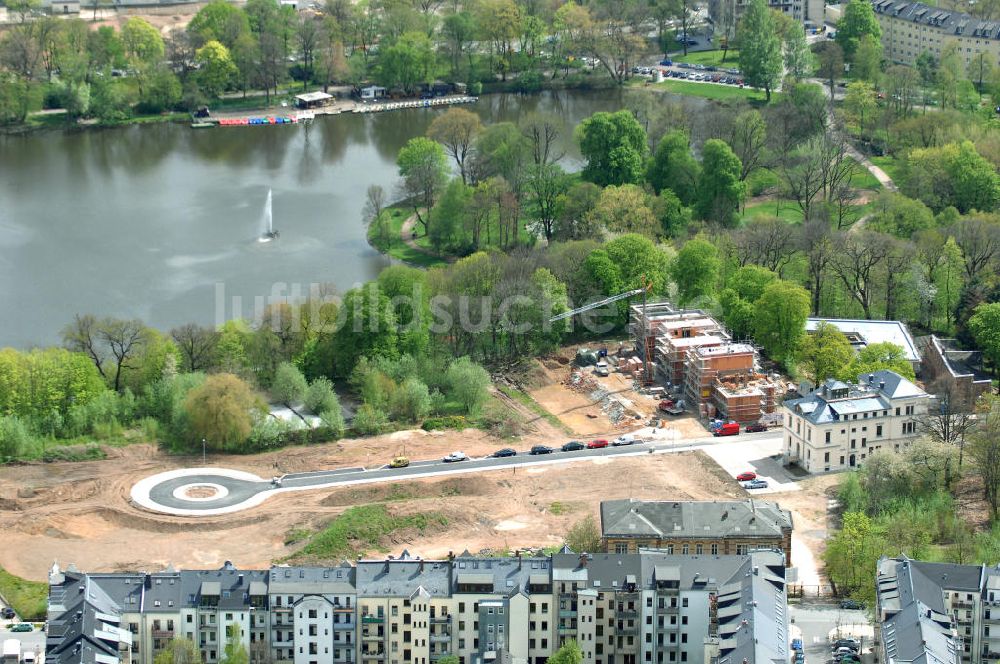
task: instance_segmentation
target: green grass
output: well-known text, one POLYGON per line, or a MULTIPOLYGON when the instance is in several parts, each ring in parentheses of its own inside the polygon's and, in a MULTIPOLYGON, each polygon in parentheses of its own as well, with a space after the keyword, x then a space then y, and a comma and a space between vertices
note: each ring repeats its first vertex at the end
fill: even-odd
POLYGON ((506 385, 499 385, 495 385, 503 394, 527 407, 528 409, 554 426, 568 434, 572 434, 572 431, 552 413, 547 410, 527 393, 519 389, 506 385))
POLYGON ((310 558, 334 561, 345 558, 351 559, 372 551, 387 551, 386 542, 395 532, 405 529, 414 529, 421 533, 432 527, 448 525, 448 519, 438 512, 427 512, 402 516, 390 514, 384 504, 374 504, 351 507, 328 523, 323 530, 312 536, 303 548, 288 559, 310 558))
POLYGON ((782 199, 767 201, 747 206, 740 216, 745 221, 749 221, 755 217, 764 216, 777 217, 792 223, 798 223, 802 221, 802 214, 800 209, 794 201, 782 199))
MULTIPOLYGON (((385 209, 385 214, 389 215, 389 225, 390 241, 387 247, 381 246, 373 239, 373 227, 369 227, 368 240, 370 244, 389 256, 413 265, 424 267, 432 267, 442 265, 447 262, 442 258, 426 254, 411 247, 401 239, 400 234, 403 224, 407 218, 413 214, 411 206, 396 205, 385 209)), ((429 241, 425 235, 416 239, 418 246, 430 248, 429 241)))
POLYGON ((557 501, 551 503, 548 510, 552 515, 556 516, 560 516, 566 514, 571 511, 572 507, 569 503, 557 501))
POLYGON ((896 157, 890 156, 874 156, 870 158, 871 162, 882 169, 898 186, 902 178, 902 163, 896 157))
POLYGON ((13 575, 0 568, 0 595, 17 613, 22 620, 29 621, 41 621, 45 620, 47 609, 48 583, 29 581, 13 575))
MULTIPOLYGON (((728 100, 745 99, 765 104, 766 95, 762 90, 757 90, 748 87, 740 88, 738 86, 671 79, 668 79, 660 83, 652 84, 653 87, 677 94, 701 97, 714 100, 724 101, 728 100)), ((776 101, 780 95, 772 91, 772 101, 776 101)))
POLYGON ((856 189, 867 190, 878 190, 882 188, 881 184, 862 164, 857 163, 858 171, 851 180, 851 186, 856 189))
POLYGON ((726 68, 734 68, 738 69, 739 51, 736 49, 729 49, 726 53, 726 58, 724 62, 722 61, 723 53, 722 49, 715 49, 706 51, 690 52, 685 57, 681 52, 670 57, 676 63, 681 62, 691 64, 700 64, 708 66, 723 66, 726 68))

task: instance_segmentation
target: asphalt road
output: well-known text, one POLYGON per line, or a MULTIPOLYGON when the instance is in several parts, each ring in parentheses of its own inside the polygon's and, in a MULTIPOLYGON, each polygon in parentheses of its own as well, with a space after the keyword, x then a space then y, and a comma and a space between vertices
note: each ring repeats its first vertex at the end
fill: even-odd
MULTIPOLYGON (((172 477, 155 484, 149 491, 149 499, 169 513, 174 509, 209 513, 215 510, 235 506, 248 501, 259 494, 364 483, 374 483, 451 474, 463 474, 546 464, 583 461, 598 458, 610 458, 677 451, 737 440, 735 437, 705 437, 692 440, 656 441, 617 447, 569 452, 558 451, 542 455, 529 455, 527 451, 520 451, 516 456, 498 458, 488 457, 471 459, 461 462, 446 463, 438 459, 434 460, 412 461, 408 467, 394 469, 385 465, 373 468, 352 467, 283 475, 280 489, 268 481, 256 481, 234 478, 208 472, 172 477), (218 498, 207 500, 194 500, 176 496, 177 489, 196 484, 206 484, 222 486, 226 493, 218 498)), ((777 439, 773 433, 765 432, 756 434, 740 434, 739 438, 756 440, 777 439)))
POLYGON ((10 632, 8 627, 5 624, 0 630, 0 643, 9 639, 15 639, 21 642, 21 653, 28 652, 44 653, 45 649, 46 634, 41 629, 36 629, 31 632, 10 632))
POLYGON ((874 659, 871 654, 872 640, 871 636, 872 630, 866 612, 859 610, 843 610, 835 603, 812 600, 790 606, 790 616, 793 622, 793 634, 799 629, 803 643, 806 664, 828 664, 832 658, 831 644, 834 637, 853 637, 858 639, 862 647, 861 657, 863 664, 868 664, 874 659))

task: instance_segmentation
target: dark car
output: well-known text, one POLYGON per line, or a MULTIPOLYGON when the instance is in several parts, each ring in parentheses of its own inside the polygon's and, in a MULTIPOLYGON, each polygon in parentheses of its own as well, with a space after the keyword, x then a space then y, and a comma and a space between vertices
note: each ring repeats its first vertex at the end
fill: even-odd
POLYGON ((745 426, 744 430, 746 433, 765 432, 768 430, 768 427, 764 424, 760 422, 755 422, 745 426))
POLYGON ((13 609, 9 607, 4 607, 0 612, 0 618, 7 619, 11 619, 15 618, 15 613, 13 609))
POLYGON ((847 610, 860 610, 865 608, 864 604, 856 601, 852 599, 845 599, 840 602, 840 608, 847 610))
POLYGON ((570 441, 562 446, 561 450, 565 452, 569 452, 582 450, 586 448, 586 446, 582 442, 578 441, 570 441))
POLYGON ((516 451, 511 448, 504 448, 494 452, 492 456, 496 458, 509 457, 516 456, 516 451))
POLYGON ((542 445, 536 445, 531 448, 529 454, 534 455, 549 454, 554 452, 554 449, 550 447, 542 445))
POLYGON ((673 62, 670 58, 666 58, 666 59, 661 60, 659 64, 662 66, 672 66, 673 62))
POLYGON ((836 649, 842 647, 846 647, 856 651, 859 649, 860 645, 858 641, 854 639, 846 638, 842 638, 837 640, 833 643, 833 648, 836 649))
POLYGON ((803 644, 802 639, 796 638, 791 640, 791 649, 798 651, 803 651, 803 644))

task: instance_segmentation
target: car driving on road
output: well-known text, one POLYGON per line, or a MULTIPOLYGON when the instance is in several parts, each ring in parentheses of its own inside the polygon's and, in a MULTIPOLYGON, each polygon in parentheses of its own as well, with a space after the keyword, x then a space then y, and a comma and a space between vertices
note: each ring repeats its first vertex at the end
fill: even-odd
POLYGON ((587 449, 600 449, 608 447, 608 441, 605 439, 596 439, 591 441, 587 445, 587 449))
POLYGON ((549 454, 554 452, 553 448, 547 446, 541 445, 536 445, 531 448, 529 454, 534 455, 549 454))
POLYGON ((398 456, 391 461, 389 465, 390 468, 403 468, 408 466, 410 462, 408 458, 404 456, 398 456))
POLYGON ((19 623, 11 627, 9 631, 14 632, 30 632, 34 630, 33 624, 27 623, 19 623))
POLYGON ((577 451, 585 449, 586 447, 582 442, 578 441, 570 441, 563 445, 561 449, 562 451, 567 452, 577 451))
POLYGON ((442 459, 443 462, 447 463, 464 461, 468 460, 468 456, 463 452, 459 451, 456 451, 449 454, 442 459))
POLYGON ((768 429, 767 425, 760 422, 753 422, 755 423, 747 424, 744 428, 744 433, 766 432, 768 429))
POLYGON ((492 455, 495 458, 499 458, 516 456, 517 452, 511 448, 504 448, 494 452, 492 455))

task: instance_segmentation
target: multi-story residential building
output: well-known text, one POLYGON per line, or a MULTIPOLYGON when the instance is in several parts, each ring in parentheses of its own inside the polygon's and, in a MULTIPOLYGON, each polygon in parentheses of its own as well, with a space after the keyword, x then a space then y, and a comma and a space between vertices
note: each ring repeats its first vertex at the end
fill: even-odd
POLYGON ((893 371, 884 370, 860 376, 857 384, 830 380, 803 398, 789 400, 783 403, 784 456, 786 463, 795 463, 810 472, 823 472, 860 466, 869 455, 880 450, 899 452, 919 436, 918 421, 927 413, 929 395, 913 383, 893 371))
POLYGON ((877 654, 882 662, 909 662, 921 659, 951 664, 977 664, 995 660, 1000 654, 1000 592, 1000 571, 985 566, 922 562, 903 557, 881 559, 877 566, 876 601, 876 643, 880 645, 877 654))
POLYGON ((778 549, 784 553, 786 565, 791 566, 791 535, 793 527, 791 512, 771 502, 750 499, 741 501, 645 501, 626 499, 601 502, 602 547, 606 553, 636 553, 643 549, 660 549, 669 554, 690 555, 744 555, 756 549, 778 549))
POLYGON ((921 3, 892 0, 874 0, 873 7, 882 30, 881 40, 886 58, 894 62, 913 65, 922 53, 927 52, 936 59, 940 59, 943 47, 950 41, 957 45, 957 53, 966 67, 977 54, 986 54, 991 61, 996 61, 1000 53, 1000 22, 992 20, 982 20, 960 12, 926 5, 921 3))
MULTIPOLYGON (((803 25, 808 24, 814 26, 822 25, 824 18, 824 2, 820 0, 767 0, 770 8, 788 15, 803 25)), ((709 16, 718 31, 720 26, 730 25, 737 26, 748 3, 744 0, 709 0, 708 8, 709 16)))
POLYGON ((432 664, 451 654, 463 664, 543 664, 567 638, 578 639, 589 664, 631 664, 635 662, 773 662, 788 658, 783 552, 758 550, 746 555, 675 555, 646 549, 637 553, 577 555, 566 550, 551 557, 479 558, 466 554, 444 560, 420 560, 405 553, 397 559, 365 560, 330 568, 276 566, 264 571, 238 570, 229 563, 218 571, 168 570, 158 573, 86 574, 54 566, 50 576, 48 660, 54 664, 150 664, 174 637, 192 641, 207 662, 218 662, 234 641, 247 650, 251 664, 432 664))
POLYGON ((553 582, 559 603, 559 645, 571 639, 576 640, 589 664, 616 664, 690 662, 702 663, 788 661, 790 655, 786 604, 784 557, 780 551, 759 551, 746 556, 679 556, 645 549, 638 554, 587 554, 561 553, 553 556, 553 582))

